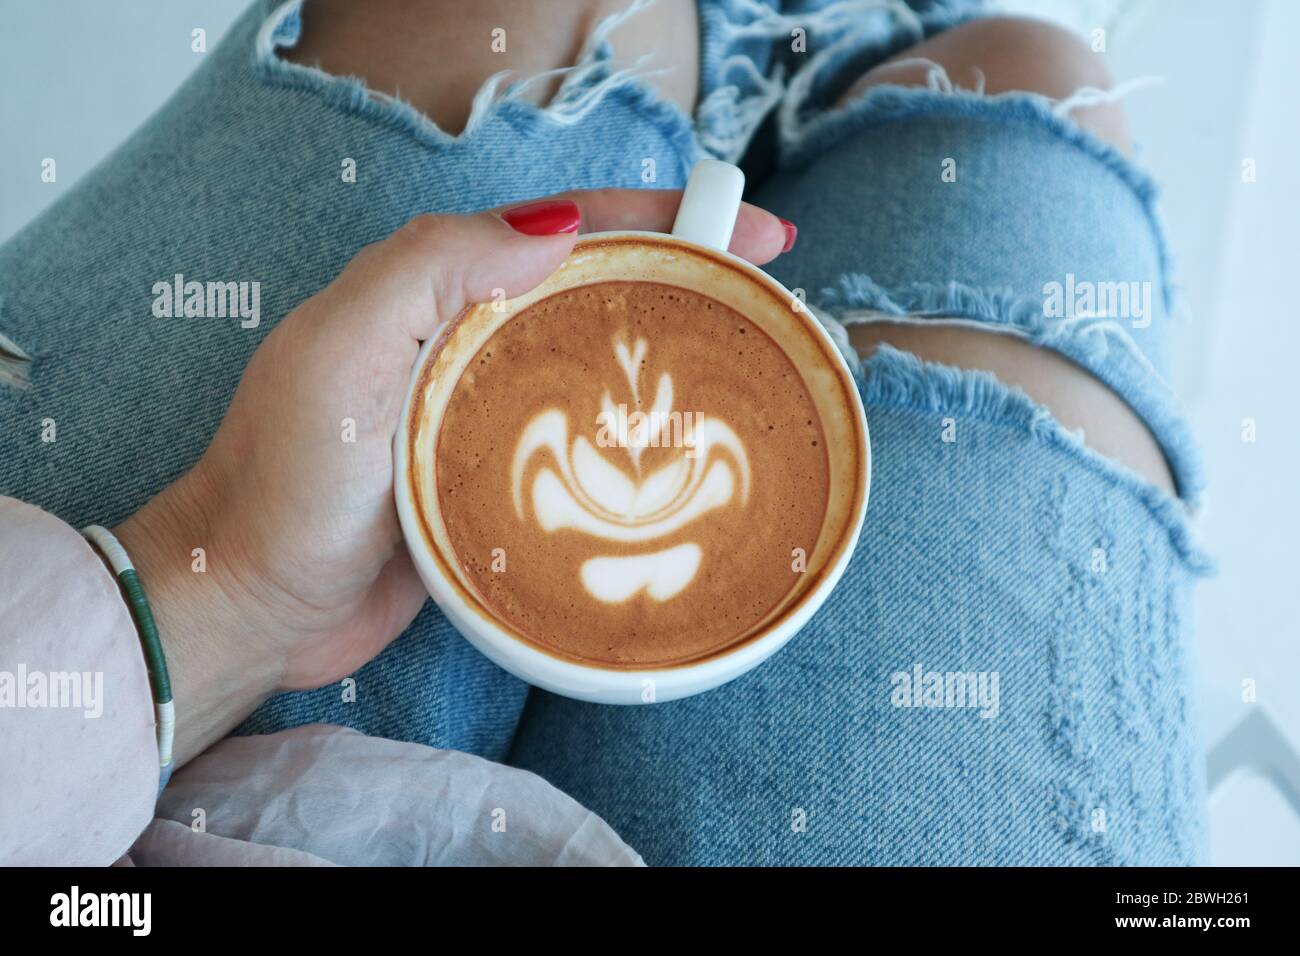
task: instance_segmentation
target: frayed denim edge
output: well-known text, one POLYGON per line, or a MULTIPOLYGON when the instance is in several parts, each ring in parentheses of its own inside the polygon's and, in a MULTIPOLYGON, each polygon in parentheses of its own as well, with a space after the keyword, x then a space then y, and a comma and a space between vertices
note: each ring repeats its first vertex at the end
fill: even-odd
POLYGON ((833 4, 822 13, 830 13, 840 6, 849 7, 853 17, 833 27, 825 47, 796 69, 788 84, 788 93, 779 111, 778 119, 783 159, 811 126, 843 110, 833 103, 858 78, 896 53, 964 23, 997 15, 998 11, 984 6, 982 0, 953 0, 920 14, 901 0, 860 0, 856 3, 833 4), (892 29, 885 25, 892 19, 892 29))
POLYGON ((1133 495, 1168 533, 1170 541, 1190 571, 1200 575, 1212 574, 1217 568, 1212 558, 1204 551, 1184 505, 1127 468, 1088 448, 1077 436, 1063 427, 1048 408, 1037 403, 1020 389, 1003 383, 994 374, 923 361, 914 355, 883 344, 861 365, 861 393, 864 404, 936 412, 950 412, 996 425, 1022 429, 1035 438, 1062 451, 1108 483, 1133 495))
POLYGON ((733 163, 739 162, 758 128, 785 94, 784 69, 777 63, 766 76, 752 58, 737 51, 745 41, 760 42, 764 39, 773 43, 785 33, 787 21, 776 10, 761 4, 697 3, 700 38, 699 65, 699 93, 695 113, 696 128, 702 145, 712 156, 733 163))
MULTIPOLYGON (((27 388, 30 384, 29 371, 32 357, 0 330, 0 386, 6 386, 21 390, 27 388)), ((4 299, 0 295, 0 321, 4 315, 4 299)))
POLYGON ((301 11, 304 0, 285 0, 268 13, 257 34, 252 55, 253 73, 266 83, 315 94, 328 106, 409 136, 424 146, 448 147, 459 143, 472 134, 489 108, 518 125, 550 123, 566 125, 556 107, 570 104, 584 94, 598 94, 598 100, 615 100, 642 114, 663 133, 687 170, 695 161, 708 155, 690 119, 673 102, 666 100, 629 70, 610 72, 607 63, 612 51, 607 42, 590 45, 576 65, 550 73, 567 77, 553 101, 545 107, 509 98, 523 84, 515 83, 499 98, 489 100, 485 95, 495 92, 500 75, 488 79, 475 97, 471 119, 463 133, 454 136, 441 129, 429 117, 398 97, 370 89, 360 77, 331 75, 318 68, 282 60, 275 51, 296 44, 301 32, 301 11), (568 82, 580 71, 582 83, 568 82))
MULTIPOLYGON (((1015 334, 1040 347, 1052 349, 1089 371, 1113 390, 1149 426, 1168 461, 1180 494, 1193 514, 1200 510, 1205 483, 1204 466, 1192 431, 1178 411, 1174 396, 1127 333, 1113 321, 1101 318, 1050 322, 1042 316, 1041 303, 1032 296, 1018 295, 1006 289, 981 289, 958 283, 914 283, 901 290, 885 290, 864 274, 849 274, 841 277, 840 287, 821 290, 818 305, 832 316, 828 321, 846 324, 892 320, 923 324, 936 321, 968 319, 987 330, 1015 334), (1117 361, 1107 361, 1113 339, 1123 346, 1117 361)), ((827 325, 828 317, 818 316, 827 325)))

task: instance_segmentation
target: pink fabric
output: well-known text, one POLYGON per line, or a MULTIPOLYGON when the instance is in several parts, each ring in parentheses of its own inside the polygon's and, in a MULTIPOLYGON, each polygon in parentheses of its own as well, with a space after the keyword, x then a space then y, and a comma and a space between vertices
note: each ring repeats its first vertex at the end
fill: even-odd
POLYGON ((158 783, 158 760, 151 693, 141 650, 127 609, 108 569, 75 529, 30 505, 0 496, 0 683, 25 669, 28 675, 79 672, 102 675, 102 714, 88 717, 84 708, 0 706, 0 864, 108 865, 122 855, 150 820, 158 783))
POLYGON ((336 726, 312 725, 265 736, 225 738, 176 774, 157 806, 158 818, 131 852, 137 866, 211 857, 228 862, 239 853, 228 845, 238 841, 246 864, 426 866, 463 865, 636 865, 641 860, 600 818, 535 775, 462 753, 370 737, 336 726))
MULTIPOLYGON (((640 865, 642 860, 597 816, 534 775, 465 754, 369 737, 338 727, 315 725, 266 736, 224 739, 177 772, 155 808, 158 773, 152 702, 138 637, 112 575, 75 530, 33 507, 0 496, 0 864, 159 865, 640 865), (102 714, 88 715, 86 707, 18 707, 4 704, 5 675, 17 675, 23 667, 28 674, 78 671, 102 674, 102 714)), ((177 700, 177 721, 185 721, 184 700, 177 700)))

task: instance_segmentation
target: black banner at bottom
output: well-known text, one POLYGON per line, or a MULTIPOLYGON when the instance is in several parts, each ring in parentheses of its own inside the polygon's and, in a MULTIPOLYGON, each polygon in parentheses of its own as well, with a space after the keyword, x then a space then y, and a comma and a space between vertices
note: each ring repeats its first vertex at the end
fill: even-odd
POLYGON ((1286 871, 1234 869, 1141 869, 677 870, 605 871, 302 869, 0 869, 0 917, 7 943, 17 944, 30 937, 75 933, 119 940, 159 938, 201 942, 355 940, 359 931, 420 932, 426 939, 479 926, 489 942, 512 932, 532 933, 540 942, 560 928, 609 931, 608 942, 639 940, 664 946, 685 926, 712 927, 731 942, 785 924, 824 931, 838 926, 854 934, 899 933, 931 943, 949 937, 967 942, 1030 939, 1044 929, 1061 941, 1100 936, 1185 940, 1196 935, 1222 944, 1279 933, 1294 925, 1286 871))

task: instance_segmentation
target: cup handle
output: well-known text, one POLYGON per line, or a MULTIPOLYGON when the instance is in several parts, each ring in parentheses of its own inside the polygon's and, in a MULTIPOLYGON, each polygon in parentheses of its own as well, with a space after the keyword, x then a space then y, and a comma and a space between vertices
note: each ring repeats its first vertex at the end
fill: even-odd
POLYGON ((702 246, 725 251, 728 247, 740 206, 745 180, 743 172, 737 166, 717 160, 705 159, 696 163, 692 170, 681 200, 672 231, 673 235, 702 246))

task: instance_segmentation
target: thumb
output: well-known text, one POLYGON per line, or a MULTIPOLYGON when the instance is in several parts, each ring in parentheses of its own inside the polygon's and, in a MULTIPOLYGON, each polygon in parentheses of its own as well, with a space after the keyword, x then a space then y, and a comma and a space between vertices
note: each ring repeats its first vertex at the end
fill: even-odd
POLYGON ((425 340, 470 304, 518 296, 538 285, 561 264, 574 245, 580 220, 579 207, 571 200, 549 200, 498 212, 490 211, 472 215, 420 215, 385 240, 362 250, 341 273, 332 290, 348 300, 348 312, 384 326, 376 334, 399 334, 413 340, 425 340))

